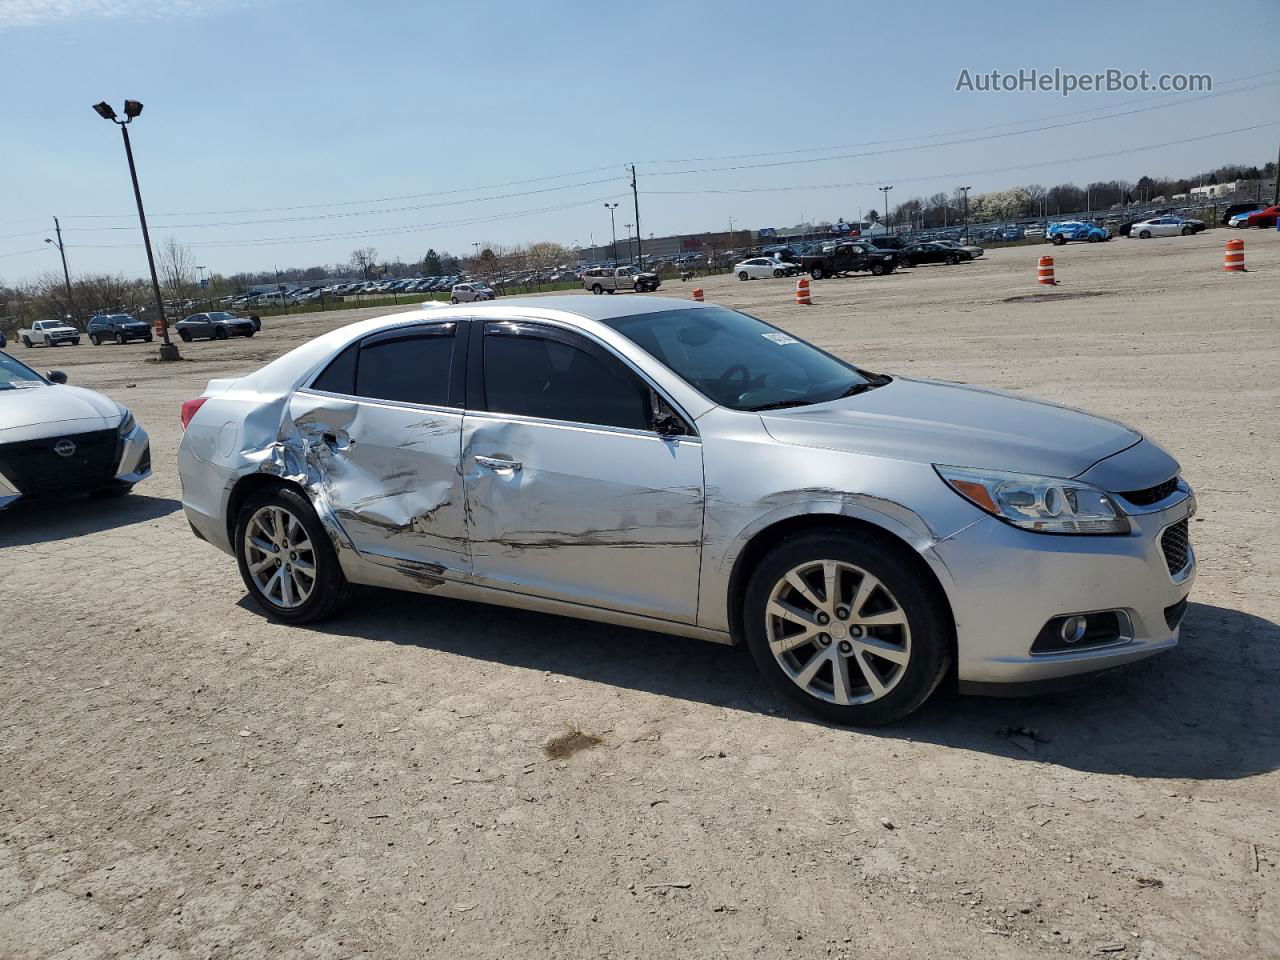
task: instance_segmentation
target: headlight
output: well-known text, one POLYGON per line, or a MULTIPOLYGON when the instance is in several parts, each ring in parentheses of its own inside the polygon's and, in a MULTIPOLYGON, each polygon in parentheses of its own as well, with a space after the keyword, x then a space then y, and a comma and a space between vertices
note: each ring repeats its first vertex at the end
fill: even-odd
POLYGON ((119 426, 118 430, 119 436, 126 436, 135 429, 136 423, 134 416, 126 409, 124 412, 124 416, 119 426))
POLYGON ((981 509, 1013 525, 1033 532, 1065 534, 1126 534, 1130 528, 1128 519, 1105 492, 1088 484, 1073 480, 939 465, 933 465, 941 478, 957 493, 981 509))

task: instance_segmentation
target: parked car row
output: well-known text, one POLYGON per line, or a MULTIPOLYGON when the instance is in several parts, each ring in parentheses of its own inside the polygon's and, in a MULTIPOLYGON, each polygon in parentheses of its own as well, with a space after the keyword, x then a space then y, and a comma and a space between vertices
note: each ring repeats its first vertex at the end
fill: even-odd
POLYGON ((1233 228, 1272 228, 1276 226, 1278 216, 1280 216, 1280 206, 1256 204, 1247 209, 1238 211, 1229 218, 1227 225, 1233 228))

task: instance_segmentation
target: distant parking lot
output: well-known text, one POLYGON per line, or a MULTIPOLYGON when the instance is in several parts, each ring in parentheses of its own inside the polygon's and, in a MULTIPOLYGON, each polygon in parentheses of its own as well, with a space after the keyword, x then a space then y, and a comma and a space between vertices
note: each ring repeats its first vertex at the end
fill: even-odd
MULTIPOLYGON (((32 507, 0 514, 0 957, 420 958, 425 956, 706 957, 1039 956, 1280 957, 1280 563, 1280 514, 1268 497, 1280 469, 1280 234, 1247 232, 1247 274, 1222 272, 1224 229, 1190 236, 996 249, 974 262, 814 282, 811 308, 794 304, 795 279, 702 278, 706 298, 759 315, 871 370, 984 385, 1087 408, 1147 431, 1178 456, 1200 499, 1193 537, 1201 568, 1179 648, 1082 693, 1027 700, 938 699, 902 725, 870 731, 830 728, 786 707, 760 683, 743 651, 554 617, 374 591, 337 619, 306 629, 269 623, 248 603, 233 560, 194 539, 182 515, 175 463, 179 406, 214 378, 241 375, 326 330, 392 306, 266 318, 257 337, 182 344, 183 363, 153 363, 154 344, 15 349, 18 358, 127 403, 152 436, 155 475, 123 500, 32 507), (1036 287, 1036 258, 1053 254, 1059 286, 1036 287)), ((689 296, 693 285, 667 279, 658 295, 689 296)))

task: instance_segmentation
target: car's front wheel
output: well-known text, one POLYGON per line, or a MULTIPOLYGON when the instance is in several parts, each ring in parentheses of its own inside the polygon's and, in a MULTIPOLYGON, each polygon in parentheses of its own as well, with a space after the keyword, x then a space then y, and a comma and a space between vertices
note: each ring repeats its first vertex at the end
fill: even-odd
POLYGON ((782 278, 784 275, 784 271, 781 269, 774 269, 773 272, 773 278, 782 278))
POLYGON ((192 334, 187 330, 183 329, 178 331, 179 335, 183 342, 190 343, 192 340, 192 334))
POLYGON ((745 281, 749 280, 749 274, 745 271, 740 271, 737 278, 741 281, 745 281))
POLYGON ((116 333, 115 338, 114 338, 117 345, 123 346, 126 342, 126 336, 122 333, 116 333))
POLYGON ((952 628, 948 610, 937 586, 928 583, 905 555, 905 549, 879 538, 816 532, 792 536, 773 549, 756 568, 747 587, 742 620, 747 643, 758 668, 779 692, 827 719, 846 724, 880 724, 897 720, 918 708, 938 686, 952 662, 952 628))
POLYGON ((811 279, 816 281, 824 278, 825 273, 822 267, 818 266, 814 266, 809 270, 811 279))
POLYGON ((100 338, 97 334, 91 334, 90 339, 91 343, 95 346, 100 346, 102 342, 100 338))
POLYGON ((1063 245, 1067 242, 1065 237, 1060 235, 1052 237, 1052 244, 1059 246, 1063 245))
POLYGON ((331 542, 312 506, 300 492, 288 487, 275 487, 251 496, 242 508, 237 519, 234 544, 241 577, 255 602, 272 617, 290 623, 308 623, 327 616, 349 601, 353 590, 341 570, 331 542))
POLYGON ((1139 234, 1139 238, 1144 239, 1150 239, 1152 235, 1150 231, 1146 230, 1142 230, 1139 234))

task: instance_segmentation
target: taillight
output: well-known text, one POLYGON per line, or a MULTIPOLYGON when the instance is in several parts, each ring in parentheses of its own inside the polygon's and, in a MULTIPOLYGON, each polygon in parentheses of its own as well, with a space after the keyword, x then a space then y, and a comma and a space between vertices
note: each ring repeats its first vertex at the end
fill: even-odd
POLYGON ((203 396, 183 401, 181 408, 180 417, 182 428, 185 430, 196 413, 206 401, 208 398, 203 396))

